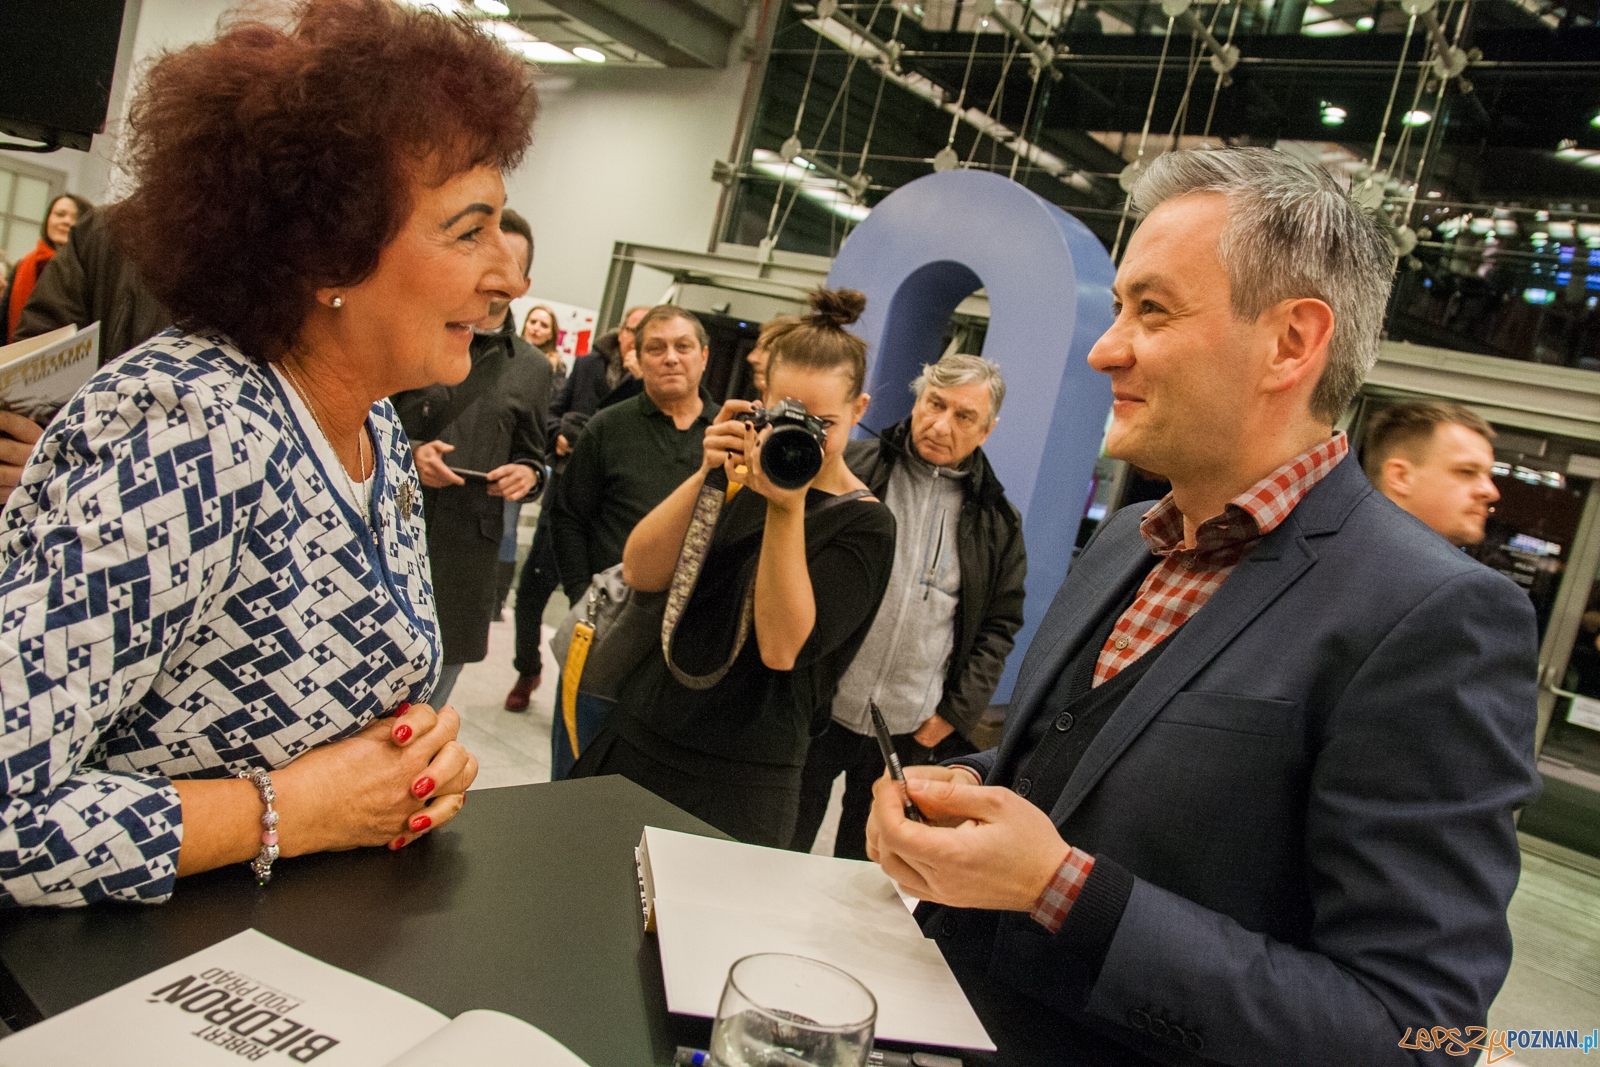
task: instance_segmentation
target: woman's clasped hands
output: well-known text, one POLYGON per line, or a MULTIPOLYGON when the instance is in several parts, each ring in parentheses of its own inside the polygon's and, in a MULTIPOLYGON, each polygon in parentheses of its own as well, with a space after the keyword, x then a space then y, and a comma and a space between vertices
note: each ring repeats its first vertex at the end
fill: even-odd
POLYGON ((401 704, 393 717, 376 720, 349 738, 313 749, 273 774, 278 794, 282 855, 383 845, 395 850, 448 822, 463 808, 465 794, 478 773, 478 760, 457 741, 461 718, 449 705, 437 711, 425 704, 401 704))

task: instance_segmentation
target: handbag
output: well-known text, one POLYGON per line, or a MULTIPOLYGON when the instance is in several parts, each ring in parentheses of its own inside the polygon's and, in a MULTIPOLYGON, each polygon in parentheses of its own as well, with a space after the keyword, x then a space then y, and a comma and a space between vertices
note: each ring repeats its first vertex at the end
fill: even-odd
MULTIPOLYGON (((660 642, 668 670, 679 683, 695 690, 710 689, 726 675, 745 645, 753 622, 754 575, 747 581, 732 649, 719 667, 704 675, 689 674, 672 662, 672 640, 704 564, 722 507, 731 496, 724 471, 714 470, 707 475, 690 519, 668 591, 643 592, 626 585, 620 563, 596 575, 581 600, 571 608, 551 640, 551 651, 562 665, 561 715, 574 756, 580 755, 577 722, 577 698, 581 694, 613 705, 623 683, 650 652, 656 640, 660 642)), ((835 495, 806 510, 808 514, 871 495, 870 489, 835 495)))

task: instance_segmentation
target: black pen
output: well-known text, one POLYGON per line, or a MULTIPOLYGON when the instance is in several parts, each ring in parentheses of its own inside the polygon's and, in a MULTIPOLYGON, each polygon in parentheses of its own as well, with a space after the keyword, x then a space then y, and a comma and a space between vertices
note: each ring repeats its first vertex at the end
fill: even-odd
POLYGON ((869 699, 868 705, 877 739, 886 765, 893 780, 900 784, 904 798, 904 815, 909 820, 922 823, 927 821, 909 796, 905 776, 891 738, 886 722, 875 702, 869 699))

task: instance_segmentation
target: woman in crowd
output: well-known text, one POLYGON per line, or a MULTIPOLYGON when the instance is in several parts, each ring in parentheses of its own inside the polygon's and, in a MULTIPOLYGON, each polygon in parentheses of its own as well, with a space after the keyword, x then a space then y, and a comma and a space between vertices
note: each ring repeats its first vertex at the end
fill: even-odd
POLYGON ((800 779, 810 739, 828 724, 834 690, 871 625, 888 580, 895 548, 893 516, 846 467, 843 458, 849 433, 865 411, 865 343, 844 329, 865 306, 860 292, 841 290, 814 293, 813 313, 775 342, 767 369, 766 404, 795 399, 827 429, 822 467, 810 484, 781 490, 762 473, 761 435, 734 417, 754 408, 749 401, 729 400, 705 434, 703 467, 638 524, 624 547, 624 577, 635 590, 667 590, 705 477, 719 467, 742 489, 724 507, 673 645, 674 663, 691 674, 708 674, 727 659, 749 587, 753 584, 753 626, 730 670, 711 689, 690 689, 671 676, 659 644, 623 687, 606 727, 577 763, 572 776, 621 774, 742 841, 784 848, 797 818, 800 779))
POLYGON ((0 780, 6 792, 0 831, 0 906, 166 900, 180 876, 247 860, 264 883, 278 855, 406 843, 458 812, 477 764, 455 739, 458 719, 416 704, 434 686, 439 649, 418 489, 409 447, 386 395, 467 375, 472 328, 494 300, 521 292, 522 275, 496 225, 504 198, 501 175, 526 149, 536 103, 529 66, 465 22, 382 0, 308 0, 279 22, 241 16, 212 41, 167 54, 151 66, 131 110, 125 147, 135 191, 110 211, 115 232, 177 324, 95 375, 40 440, 0 524, 0 780))
POLYGON ((550 363, 552 372, 552 396, 558 396, 566 381, 567 369, 557 346, 558 336, 555 313, 546 305, 535 305, 527 314, 523 323, 522 338, 541 351, 550 363))
POLYGON ((751 379, 754 389, 753 397, 758 398, 764 395, 766 384, 766 375, 771 349, 776 340, 806 320, 798 316, 783 315, 770 319, 761 327, 755 347, 745 357, 751 368, 751 379))
POLYGON ((55 198, 41 224, 39 241, 33 250, 21 257, 6 275, 5 299, 0 304, 5 308, 6 320, 5 340, 9 343, 25 306, 44 267, 67 241, 74 226, 93 210, 93 205, 84 198, 71 194, 55 198))

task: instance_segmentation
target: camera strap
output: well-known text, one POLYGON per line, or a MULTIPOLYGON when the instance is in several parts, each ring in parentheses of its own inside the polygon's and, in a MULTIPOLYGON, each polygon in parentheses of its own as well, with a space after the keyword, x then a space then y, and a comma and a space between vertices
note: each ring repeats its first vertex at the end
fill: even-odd
MULTIPOLYGON (((732 649, 720 667, 706 675, 692 675, 679 668, 673 661, 671 650, 674 634, 693 593, 709 550, 717 521, 727 498, 728 479, 725 472, 719 468, 708 473, 696 502, 675 567, 662 620, 661 636, 664 659, 672 677, 689 689, 702 690, 712 688, 726 675, 746 643, 753 620, 755 578, 752 574, 741 602, 740 613, 732 649)), ((869 489, 861 489, 829 497, 806 509, 808 515, 842 504, 873 496, 869 489)))

